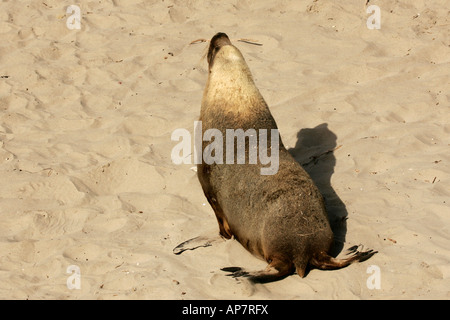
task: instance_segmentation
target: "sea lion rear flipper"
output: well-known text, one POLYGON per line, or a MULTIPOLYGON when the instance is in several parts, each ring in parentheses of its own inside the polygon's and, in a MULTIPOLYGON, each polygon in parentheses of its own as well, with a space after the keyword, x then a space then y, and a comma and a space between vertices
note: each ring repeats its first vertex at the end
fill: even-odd
POLYGON ((274 259, 266 268, 265 270, 249 272, 239 267, 230 267, 220 269, 226 272, 232 272, 226 276, 231 276, 234 278, 240 277, 244 277, 254 283, 265 283, 283 279, 284 278, 289 275, 293 272, 292 264, 281 260, 276 260, 274 259))
POLYGON ((173 249, 173 253, 177 255, 187 250, 192 250, 196 249, 200 247, 206 247, 210 246, 214 243, 224 241, 224 240, 221 236, 217 234, 218 235, 199 236, 188 240, 183 242, 178 245, 173 249))
POLYGON ((310 264, 320 269, 325 270, 330 270, 343 268, 355 262, 361 262, 366 260, 373 256, 378 251, 368 250, 366 251, 358 250, 358 246, 354 246, 348 249, 348 254, 353 254, 347 258, 343 259, 337 259, 330 256, 325 252, 320 252, 314 255, 310 261, 310 264))

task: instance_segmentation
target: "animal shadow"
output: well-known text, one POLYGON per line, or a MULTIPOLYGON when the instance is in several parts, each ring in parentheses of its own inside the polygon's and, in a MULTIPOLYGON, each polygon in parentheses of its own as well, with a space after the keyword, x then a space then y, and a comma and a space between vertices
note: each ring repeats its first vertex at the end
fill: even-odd
POLYGON ((337 148, 337 137, 328 127, 327 122, 312 128, 301 129, 297 135, 297 141, 295 147, 288 150, 298 163, 307 171, 323 196, 331 227, 334 234, 334 244, 329 254, 335 257, 340 253, 344 245, 347 230, 346 221, 348 214, 345 205, 336 193, 331 184, 331 176, 333 175, 336 162, 334 152, 337 148))

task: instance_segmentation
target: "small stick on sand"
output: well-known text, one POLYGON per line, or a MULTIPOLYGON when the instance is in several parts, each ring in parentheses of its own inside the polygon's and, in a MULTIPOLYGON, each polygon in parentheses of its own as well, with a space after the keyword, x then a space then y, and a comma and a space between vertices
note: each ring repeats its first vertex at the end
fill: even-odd
POLYGON ((319 160, 319 158, 323 156, 333 152, 337 150, 343 146, 341 145, 340 145, 333 149, 331 149, 318 155, 310 157, 311 160, 309 162, 302 164, 302 166, 306 166, 312 163, 315 164, 317 164, 319 160))
POLYGON ((209 40, 203 39, 198 39, 196 40, 195 40, 191 42, 190 41, 190 45, 195 44, 206 42, 209 40))
POLYGON ((239 39, 236 41, 243 42, 254 45, 262 46, 264 44, 259 43, 257 40, 247 39, 242 38, 240 39, 239 39))

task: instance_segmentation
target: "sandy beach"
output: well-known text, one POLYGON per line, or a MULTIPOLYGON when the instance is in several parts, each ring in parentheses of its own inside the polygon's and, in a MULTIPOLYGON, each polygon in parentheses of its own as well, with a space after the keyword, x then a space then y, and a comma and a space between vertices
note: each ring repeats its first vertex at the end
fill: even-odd
POLYGON ((447 1, 366 0, 356 1, 295 0, 289 1, 109 0, 87 1, 3 1, 0 6, 0 214, 0 299, 450 299, 450 13, 447 1), (219 268, 237 266, 259 271, 267 264, 251 255, 234 239, 174 256, 172 249, 183 241, 218 228, 214 213, 204 196, 192 164, 173 164, 170 153, 177 142, 171 140, 172 131, 182 127, 193 133, 208 72, 205 54, 209 42, 189 43, 197 39, 210 39, 216 32, 225 32, 241 51, 279 127, 284 144, 310 174, 324 196, 332 225, 340 227, 335 236, 344 249, 360 244, 379 252, 369 260, 337 271, 311 270, 305 279, 295 275, 273 283, 255 284, 229 277, 219 268), (380 8, 380 29, 369 29, 366 22, 372 14, 365 11, 371 4, 380 8), (79 29, 75 28, 74 11, 66 12, 70 5, 79 7, 79 29), (248 38, 260 45, 237 41, 248 38))

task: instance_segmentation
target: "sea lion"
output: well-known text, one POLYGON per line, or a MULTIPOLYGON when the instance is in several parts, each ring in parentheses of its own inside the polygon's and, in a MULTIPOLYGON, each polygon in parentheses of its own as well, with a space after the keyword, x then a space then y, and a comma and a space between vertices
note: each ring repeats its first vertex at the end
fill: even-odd
MULTIPOLYGON (((329 255, 333 242, 333 235, 325 208, 322 196, 309 175, 285 148, 280 137, 274 144, 269 133, 267 147, 268 153, 278 152, 278 172, 270 175, 262 175, 260 170, 263 166, 260 160, 255 164, 222 163, 202 163, 197 165, 197 174, 207 200, 214 210, 219 226, 219 232, 222 237, 228 239, 233 237, 254 255, 266 260, 269 264, 265 270, 251 272, 235 267, 221 269, 230 272, 233 277, 245 276, 254 282, 266 282, 281 279, 295 271, 300 277, 304 277, 308 267, 315 267, 321 269, 339 269, 357 261, 364 261, 376 253, 372 250, 359 251, 357 246, 350 248, 351 256, 344 259, 336 259, 329 255)), ((242 54, 231 42, 226 34, 218 33, 211 39, 207 56, 209 67, 209 74, 202 101, 200 118, 203 133, 209 129, 218 129, 225 137, 227 129, 265 129, 270 132, 278 127, 266 103, 255 84, 252 75, 242 54)), ((214 241, 203 237, 197 237, 181 244, 174 249, 174 253, 178 254, 186 250, 209 245, 214 241)), ((250 141, 246 140, 246 152, 248 158, 250 141)), ((203 140, 202 151, 208 146, 208 142, 203 140)))

